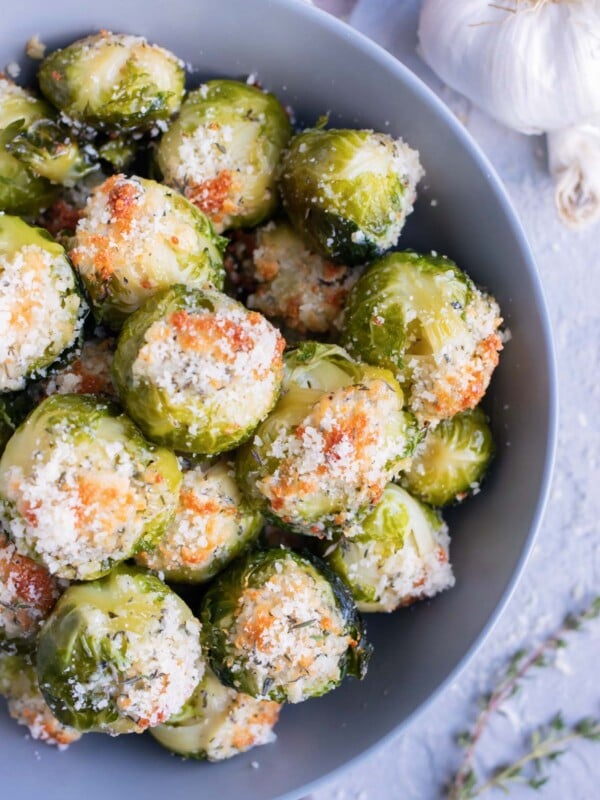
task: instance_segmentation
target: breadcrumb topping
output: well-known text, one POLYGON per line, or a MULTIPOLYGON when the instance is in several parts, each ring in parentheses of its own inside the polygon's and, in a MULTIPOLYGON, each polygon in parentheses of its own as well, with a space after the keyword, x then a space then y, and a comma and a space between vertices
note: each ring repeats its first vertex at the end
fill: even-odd
POLYGON ((0 258, 0 328, 2 332, 0 339, 0 391, 15 391, 24 388, 28 376, 42 372, 49 362, 53 361, 77 339, 83 323, 83 303, 75 289, 75 278, 68 262, 64 256, 54 256, 46 250, 36 245, 26 245, 0 258))
POLYGON ((291 558, 282 559, 277 564, 277 572, 258 588, 246 588, 239 597, 230 640, 248 670, 252 671, 259 694, 266 696, 272 688, 284 688, 289 702, 296 703, 340 680, 343 656, 354 641, 344 630, 344 623, 336 606, 332 591, 326 580, 319 581, 291 558))
MULTIPOLYGON (((304 421, 291 431, 283 428, 270 445, 268 456, 279 461, 277 469, 260 480, 257 487, 269 501, 273 511, 285 522, 303 526, 302 506, 319 495, 326 498, 331 509, 335 510, 333 521, 338 525, 350 521, 360 508, 378 502, 385 486, 399 469, 398 457, 407 448, 403 432, 390 435, 388 423, 400 410, 396 391, 383 380, 373 380, 366 384, 342 388, 321 397, 304 421)), ((325 525, 321 522, 313 531, 318 533, 325 525)))

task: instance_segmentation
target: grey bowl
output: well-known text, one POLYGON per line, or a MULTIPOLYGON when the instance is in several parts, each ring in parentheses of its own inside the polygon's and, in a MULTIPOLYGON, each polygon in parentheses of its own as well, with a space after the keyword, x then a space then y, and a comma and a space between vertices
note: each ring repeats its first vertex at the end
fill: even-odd
POLYGON ((497 296, 512 334, 492 384, 488 405, 499 449, 494 469, 481 494, 447 516, 453 536, 452 555, 458 586, 434 601, 392 615, 369 618, 369 631, 376 650, 365 682, 352 681, 323 699, 284 709, 276 743, 217 766, 172 758, 147 736, 113 739, 92 734, 64 754, 33 742, 2 713, 0 720, 0 771, 3 797, 19 800, 43 795, 47 800, 148 798, 176 800, 201 797, 225 800, 268 800, 297 797, 317 781, 400 729, 455 675, 481 642, 506 601, 522 567, 544 504, 554 447, 556 394, 550 332, 538 277, 520 225, 493 170, 456 119, 417 78, 385 52, 331 17, 295 0, 120 0, 98 2, 22 0, 3 6, 0 66, 15 60, 23 66, 22 81, 32 76, 32 66, 23 55, 24 42, 35 32, 52 48, 100 28, 142 34, 174 51, 197 69, 196 80, 210 76, 243 76, 253 72, 307 123, 330 110, 332 124, 369 127, 400 135, 420 151, 427 174, 417 207, 402 237, 401 245, 446 253, 497 296))

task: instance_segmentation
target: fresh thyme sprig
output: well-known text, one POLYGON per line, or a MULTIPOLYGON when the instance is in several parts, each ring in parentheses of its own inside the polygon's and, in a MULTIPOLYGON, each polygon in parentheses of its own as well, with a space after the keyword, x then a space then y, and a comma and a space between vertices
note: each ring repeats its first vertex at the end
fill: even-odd
POLYGON ((547 637, 538 645, 529 650, 519 650, 512 656, 504 673, 495 689, 481 699, 481 708, 472 730, 461 733, 457 738, 458 744, 465 749, 463 759, 448 788, 448 800, 472 800, 492 788, 505 788, 509 781, 525 782, 532 788, 540 788, 547 779, 543 769, 545 765, 562 755, 561 746, 575 739, 600 740, 600 722, 587 717, 571 727, 566 726, 560 715, 555 716, 549 724, 534 731, 531 736, 530 750, 519 760, 494 772, 490 778, 480 784, 473 767, 475 751, 492 715, 521 688, 522 681, 532 668, 548 666, 550 654, 566 646, 565 636, 571 632, 579 630, 584 624, 600 616, 600 595, 588 607, 579 612, 568 614, 557 630, 547 637), (533 772, 529 778, 523 768, 533 764, 533 772))

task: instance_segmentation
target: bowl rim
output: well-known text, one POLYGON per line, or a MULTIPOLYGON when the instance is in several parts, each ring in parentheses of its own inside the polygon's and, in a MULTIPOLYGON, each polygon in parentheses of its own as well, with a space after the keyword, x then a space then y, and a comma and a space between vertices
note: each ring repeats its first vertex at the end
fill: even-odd
POLYGON ((518 561, 499 602, 476 637, 458 663, 422 704, 374 743, 338 766, 299 788, 278 796, 275 800, 298 800, 333 780, 349 767, 354 767, 403 733, 440 698, 447 688, 459 678, 490 636, 507 607, 524 572, 540 528, 548 500, 556 457, 559 409, 557 367, 554 341, 548 308, 538 268, 522 224, 505 187, 491 162, 472 135, 431 88, 396 57, 380 45, 347 23, 328 12, 312 5, 311 0, 276 0, 278 5, 287 7, 290 11, 315 20, 335 36, 342 36, 367 57, 377 62, 395 77, 410 85, 428 103, 433 106, 468 151, 484 174, 510 224, 529 273, 543 333, 543 350, 548 373, 548 429, 546 434, 544 465, 533 518, 518 561))

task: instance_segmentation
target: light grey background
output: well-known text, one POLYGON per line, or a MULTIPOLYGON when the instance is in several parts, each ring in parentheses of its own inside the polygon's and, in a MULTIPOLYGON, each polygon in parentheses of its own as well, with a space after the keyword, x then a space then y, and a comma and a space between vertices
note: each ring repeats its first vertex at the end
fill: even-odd
MULTIPOLYGON (((600 224, 578 234, 563 227, 555 215, 551 180, 547 172, 545 138, 517 135, 492 120, 442 84, 415 54, 419 0, 323 0, 317 4, 347 18, 352 25, 388 49, 424 80, 452 109, 483 148, 503 180, 525 228, 538 263, 554 328, 560 383, 560 424, 559 449, 551 497, 533 555, 510 603, 489 640, 457 681, 404 733, 312 795, 315 800, 432 800, 442 796, 442 785, 456 767, 461 754, 452 737, 473 719, 477 695, 488 689, 498 669, 512 652, 537 640, 558 624, 567 610, 581 606, 600 589, 600 539, 597 528, 600 517, 600 432, 600 224)), ((530 729, 548 719, 561 708, 569 721, 590 714, 600 715, 600 686, 597 678, 600 655, 600 622, 574 637, 554 668, 533 673, 525 690, 509 703, 504 716, 497 717, 481 744, 477 765, 484 770, 518 754, 530 729)), ((573 747, 552 771, 552 780, 538 793, 516 786, 510 794, 514 800, 536 797, 545 800, 596 800, 600 795, 600 745, 584 742, 573 747)), ((504 796, 492 792, 490 798, 504 796)))

